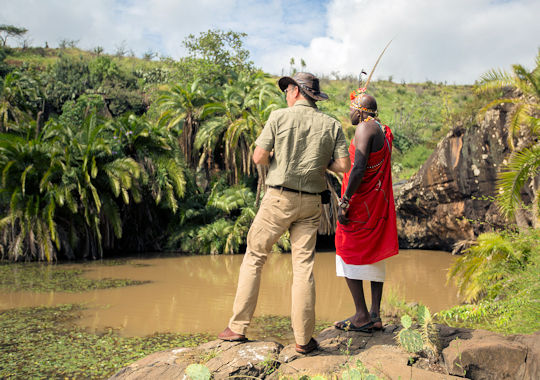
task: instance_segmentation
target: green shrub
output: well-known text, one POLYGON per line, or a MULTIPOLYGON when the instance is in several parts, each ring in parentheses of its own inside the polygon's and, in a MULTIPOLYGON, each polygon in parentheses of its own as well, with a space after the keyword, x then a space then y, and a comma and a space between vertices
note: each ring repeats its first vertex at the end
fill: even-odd
POLYGON ((452 325, 487 329, 504 333, 531 333, 540 329, 540 281, 540 230, 531 229, 518 232, 491 233, 480 235, 477 244, 470 249, 452 266, 449 276, 456 279, 460 290, 469 300, 476 300, 471 304, 460 305, 438 313, 437 318, 442 322, 452 325))

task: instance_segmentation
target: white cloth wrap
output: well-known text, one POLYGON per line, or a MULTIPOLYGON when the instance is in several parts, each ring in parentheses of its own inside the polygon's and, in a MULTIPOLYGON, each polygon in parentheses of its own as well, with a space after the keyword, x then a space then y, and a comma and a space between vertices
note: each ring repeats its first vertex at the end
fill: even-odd
POLYGON ((337 276, 357 280, 363 280, 379 282, 384 282, 386 269, 385 260, 380 261, 372 264, 360 265, 346 264, 340 256, 336 254, 336 272, 337 276))

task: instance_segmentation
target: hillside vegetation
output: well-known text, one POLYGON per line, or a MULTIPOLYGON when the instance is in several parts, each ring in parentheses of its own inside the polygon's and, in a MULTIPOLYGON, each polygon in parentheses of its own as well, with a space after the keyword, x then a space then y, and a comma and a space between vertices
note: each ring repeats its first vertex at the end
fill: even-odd
MULTIPOLYGON (((188 36, 184 42, 189 54, 178 60, 156 59, 150 54, 142 59, 129 55, 126 49, 114 55, 105 54, 99 47, 85 52, 68 43, 57 49, 35 47, 19 48, 4 47, 0 52, 0 167, 2 174, 0 205, 4 216, 0 225, 0 254, 15 260, 101 257, 109 252, 170 250, 194 253, 233 253, 241 251, 260 196, 262 179, 251 159, 255 141, 271 112, 286 105, 273 77, 255 68, 242 42, 244 35, 233 32, 209 31, 198 36, 188 36)), ((441 138, 457 123, 472 124, 474 112, 483 104, 469 86, 454 86, 433 83, 411 84, 380 80, 372 82, 368 91, 377 97, 382 122, 391 126, 395 136, 393 160, 394 182, 408 178, 420 167, 441 138)), ((318 103, 321 109, 341 121, 350 139, 355 132, 348 119, 349 93, 360 85, 353 79, 332 80, 323 77, 321 87, 331 96, 329 101, 318 103)), ((335 230, 335 198, 323 216, 319 232, 330 235, 335 230)), ((285 235, 275 249, 289 249, 288 239, 285 235)), ((328 182, 340 186, 330 176, 328 182)))
MULTIPOLYGON (((411 176, 427 158, 437 143, 447 133, 454 123, 462 121, 472 121, 473 113, 483 105, 476 98, 471 85, 448 85, 440 83, 395 83, 390 80, 378 80, 371 83, 369 91, 378 100, 380 120, 392 128, 395 138, 394 145, 396 149, 393 156, 395 180, 405 179, 411 176)), ((42 48, 10 49, 4 62, 15 67, 45 70, 63 60, 90 62, 100 61, 111 62, 121 71, 138 79, 139 85, 146 95, 155 95, 157 90, 168 83, 185 83, 187 79, 182 77, 182 69, 186 61, 176 62, 170 59, 154 60, 125 55, 109 55, 67 47, 62 49, 42 48)), ((320 109, 340 120, 349 139, 354 135, 354 128, 350 123, 348 116, 349 93, 360 85, 356 79, 343 79, 333 80, 322 77, 321 88, 331 96, 327 102, 319 102, 320 109)), ((272 81, 277 81, 278 77, 272 77, 272 81)))

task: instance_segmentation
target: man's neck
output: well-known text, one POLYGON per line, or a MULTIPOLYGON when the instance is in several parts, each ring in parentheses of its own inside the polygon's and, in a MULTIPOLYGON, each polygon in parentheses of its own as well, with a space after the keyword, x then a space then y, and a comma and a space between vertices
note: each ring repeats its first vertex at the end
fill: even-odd
POLYGON ((312 107, 317 108, 315 101, 303 97, 299 99, 294 100, 296 101, 295 102, 291 107, 301 104, 302 105, 308 105, 312 107))

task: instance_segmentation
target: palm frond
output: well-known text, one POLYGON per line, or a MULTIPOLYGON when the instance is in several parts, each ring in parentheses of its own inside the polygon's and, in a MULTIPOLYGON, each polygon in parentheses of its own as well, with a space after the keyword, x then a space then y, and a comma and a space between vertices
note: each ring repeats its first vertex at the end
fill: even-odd
POLYGON ((506 87, 510 87, 514 85, 514 77, 509 73, 503 70, 499 69, 492 69, 486 73, 481 76, 480 82, 476 89, 477 93, 482 94, 491 92, 506 87))
POLYGON ((499 192, 497 199, 502 212, 506 215, 513 217, 516 207, 522 203, 521 194, 522 189, 530 178, 534 178, 540 174, 540 143, 536 145, 518 152, 511 156, 508 163, 499 175, 497 185, 499 192))

